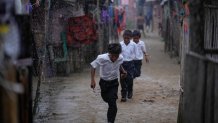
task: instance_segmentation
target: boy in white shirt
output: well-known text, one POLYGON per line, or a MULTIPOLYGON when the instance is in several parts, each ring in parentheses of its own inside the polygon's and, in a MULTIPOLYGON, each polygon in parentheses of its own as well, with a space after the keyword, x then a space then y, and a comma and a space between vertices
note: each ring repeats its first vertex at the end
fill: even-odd
POLYGON ((133 38, 133 40, 136 44, 138 49, 137 52, 136 56, 134 60, 135 70, 135 77, 139 77, 141 75, 141 71, 142 61, 145 55, 145 61, 148 63, 149 62, 148 55, 146 51, 145 43, 144 42, 140 40, 141 36, 140 31, 136 30, 134 30, 132 34, 133 38))
POLYGON ((121 65, 123 62, 123 56, 120 54, 122 50, 120 44, 118 43, 112 43, 114 44, 109 44, 108 49, 108 53, 103 54, 99 55, 98 56, 91 64, 92 68, 91 69, 91 88, 93 88, 94 89, 96 85, 95 78, 95 71, 97 67, 100 67, 100 79, 99 83, 101 90, 101 96, 103 100, 107 103, 108 103, 109 107, 107 113, 107 115, 108 123, 114 123, 117 112, 117 106, 116 101, 118 98, 117 94, 118 90, 118 85, 119 85, 118 81, 119 71, 120 71, 125 74, 124 75, 125 77, 126 72, 121 66, 121 65))
POLYGON ((127 77, 123 79, 120 80, 121 86, 121 93, 122 99, 121 97, 121 102, 126 102, 128 97, 130 99, 131 99, 133 94, 133 81, 135 73, 135 68, 134 63, 133 59, 134 61, 137 52, 137 48, 136 44, 132 41, 131 40, 132 36, 132 32, 129 30, 125 30, 123 36, 123 38, 124 40, 120 42, 122 49, 122 53, 121 53, 124 59, 124 61, 122 65, 123 67, 127 72, 127 77))

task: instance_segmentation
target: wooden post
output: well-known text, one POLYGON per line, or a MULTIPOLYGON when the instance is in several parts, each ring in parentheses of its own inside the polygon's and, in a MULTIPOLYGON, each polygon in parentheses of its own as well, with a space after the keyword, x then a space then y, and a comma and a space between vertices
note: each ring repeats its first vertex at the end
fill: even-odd
MULTIPOLYGON (((3 98, 2 102, 3 106, 2 109, 3 107, 3 119, 4 119, 3 123, 18 123, 18 102, 17 95, 13 92, 6 90, 4 90, 3 93, 2 98, 3 98)), ((16 81, 16 74, 15 67, 10 64, 6 64, 5 67, 6 65, 7 70, 4 70, 3 73, 4 79, 11 82, 15 83, 16 81)))
POLYGON ((100 5, 100 0, 97 0, 97 16, 98 30, 98 35, 99 33, 98 38, 98 47, 99 53, 100 55, 103 51, 103 46, 102 48, 103 42, 102 36, 103 38, 102 34, 102 30, 103 31, 101 27, 101 26, 100 22, 101 24, 100 16, 100 7, 99 9, 100 5))

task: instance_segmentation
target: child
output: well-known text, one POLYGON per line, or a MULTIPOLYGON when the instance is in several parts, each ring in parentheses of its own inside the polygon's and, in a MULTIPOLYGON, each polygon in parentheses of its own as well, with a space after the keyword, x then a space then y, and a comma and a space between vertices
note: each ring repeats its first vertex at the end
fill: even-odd
POLYGON ((100 79, 99 83, 101 90, 101 96, 106 103, 108 103, 109 107, 107 113, 107 115, 108 123, 114 123, 117 112, 117 106, 116 101, 118 97, 117 95, 118 89, 118 84, 119 86, 118 79, 119 74, 120 66, 121 68, 122 73, 126 74, 126 71, 122 68, 121 65, 123 62, 123 56, 121 55, 120 54, 122 50, 120 44, 118 43, 112 43, 114 44, 109 44, 108 49, 108 53, 103 54, 99 55, 98 56, 91 64, 92 68, 91 69, 91 88, 93 88, 94 89, 96 85, 95 78, 95 71, 97 67, 100 67, 100 79))
POLYGON ((120 42, 122 49, 122 54, 124 61, 122 65, 123 67, 127 72, 127 77, 123 79, 121 79, 121 93, 122 99, 121 97, 121 102, 126 102, 128 97, 130 99, 131 99, 133 94, 133 81, 135 70, 134 63, 133 59, 134 61, 137 52, 137 48, 136 44, 132 41, 130 41, 132 36, 132 32, 129 30, 125 30, 123 36, 124 41, 122 41, 120 42))
POLYGON ((143 35, 145 38, 144 25, 144 20, 143 16, 138 16, 137 19, 137 28, 140 32, 142 30, 143 35))
POLYGON ((148 55, 146 52, 145 44, 144 42, 140 40, 141 36, 140 32, 138 30, 134 30, 133 33, 133 41, 136 43, 138 50, 137 54, 134 60, 135 70, 135 77, 139 77, 141 74, 141 69, 143 56, 145 56, 145 61, 148 62, 149 62, 148 55))

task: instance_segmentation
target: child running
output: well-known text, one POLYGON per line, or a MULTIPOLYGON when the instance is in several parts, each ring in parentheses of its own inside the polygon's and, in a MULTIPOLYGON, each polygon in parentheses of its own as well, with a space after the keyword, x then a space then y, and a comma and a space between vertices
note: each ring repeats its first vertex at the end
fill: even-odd
POLYGON ((145 43, 144 42, 140 40, 141 36, 140 31, 136 30, 134 30, 132 35, 133 37, 133 41, 136 43, 138 50, 137 54, 134 60, 135 70, 135 77, 139 77, 141 75, 141 71, 142 61, 145 55, 145 60, 148 64, 149 60, 148 55, 146 51, 145 43))
POLYGON ((108 45, 108 53, 103 54, 99 55, 98 56, 91 64, 92 68, 91 69, 91 88, 93 88, 94 89, 96 85, 95 78, 95 72, 97 67, 100 67, 100 79, 99 83, 101 90, 101 96, 103 100, 107 103, 109 107, 107 113, 107 117, 108 123, 114 123, 117 112, 117 106, 116 101, 118 98, 117 94, 118 90, 118 85, 119 85, 118 81, 119 71, 121 70, 122 73, 127 74, 125 70, 121 67, 121 65, 123 62, 123 57, 124 56, 120 55, 122 50, 120 44, 118 43, 113 43, 108 45))
POLYGON ((137 48, 136 43, 135 43, 132 41, 130 41, 132 36, 132 32, 129 30, 125 30, 123 36, 123 38, 124 40, 120 42, 122 49, 122 53, 121 53, 123 57, 124 61, 122 65, 123 67, 127 72, 127 77, 123 79, 120 80, 121 84, 121 93, 122 99, 121 97, 121 102, 126 102, 128 97, 130 99, 131 99, 133 95, 133 82, 135 71, 134 60, 137 53, 137 48))

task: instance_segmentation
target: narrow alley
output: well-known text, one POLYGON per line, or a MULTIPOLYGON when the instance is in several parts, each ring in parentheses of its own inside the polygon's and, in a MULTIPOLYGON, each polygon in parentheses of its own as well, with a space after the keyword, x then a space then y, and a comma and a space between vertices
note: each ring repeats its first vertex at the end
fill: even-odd
MULTIPOLYGON (((142 72, 141 76, 134 80, 134 88, 133 99, 129 100, 126 103, 120 102, 120 85, 119 88, 119 99, 117 100, 118 106, 118 112, 116 118, 116 123, 176 123, 177 119, 179 99, 179 93, 180 67, 176 59, 172 58, 166 53, 164 53, 164 43, 159 36, 154 33, 149 33, 146 39, 142 38, 144 40, 150 56, 150 64, 143 61, 142 72)), ((79 73, 74 73, 67 77, 55 77, 51 79, 45 80, 48 82, 41 82, 41 94, 39 104, 36 115, 34 118, 34 123, 103 123, 107 121, 106 113, 107 111, 107 104, 103 102, 100 93, 100 88, 98 84, 95 90, 90 89, 90 69, 86 68, 83 72, 79 73)), ((97 82, 100 79, 96 79, 97 82)))
POLYGON ((218 123, 218 4, 218 0, 0 0, 0 123, 122 123, 218 123), (122 81, 118 84, 119 76, 122 81))

